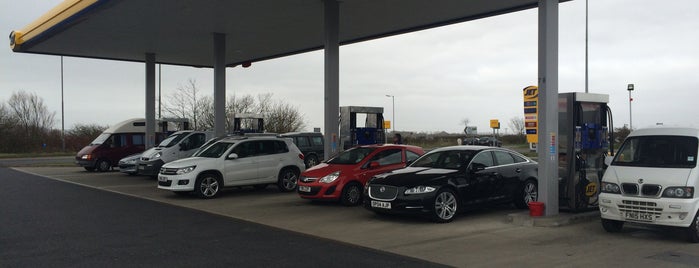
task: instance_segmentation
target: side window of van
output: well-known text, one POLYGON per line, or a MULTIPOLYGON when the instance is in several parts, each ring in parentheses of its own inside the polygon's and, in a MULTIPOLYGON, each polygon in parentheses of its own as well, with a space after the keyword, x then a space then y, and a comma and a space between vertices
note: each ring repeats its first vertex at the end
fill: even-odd
POLYGON ((206 137, 204 133, 197 133, 191 137, 193 142, 189 143, 193 146, 190 148, 197 148, 203 145, 206 141, 206 137))
POLYGON ((132 144, 135 145, 144 145, 145 143, 145 135, 141 134, 132 134, 132 144))
POLYGON ((126 145, 126 134, 114 134, 107 140, 107 144, 112 147, 116 148, 117 147, 122 147, 126 145))

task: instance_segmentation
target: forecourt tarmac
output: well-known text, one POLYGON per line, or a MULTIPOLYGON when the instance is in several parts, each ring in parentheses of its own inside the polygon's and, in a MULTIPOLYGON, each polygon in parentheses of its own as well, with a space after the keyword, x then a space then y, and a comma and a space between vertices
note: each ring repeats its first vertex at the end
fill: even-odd
POLYGON ((418 217, 381 216, 359 207, 346 207, 333 203, 317 203, 302 199, 295 193, 280 193, 274 185, 260 191, 247 188, 224 191, 216 199, 204 200, 191 196, 180 196, 156 188, 156 180, 141 176, 131 176, 118 172, 96 173, 86 171, 78 167, 21 167, 17 170, 58 180, 202 211, 306 234, 457 267, 530 267, 534 266, 555 267, 611 267, 653 266, 670 267, 699 267, 699 244, 687 244, 678 230, 627 224, 621 234, 610 234, 605 232, 596 218, 578 223, 555 227, 536 227, 512 223, 512 215, 528 217, 527 212, 515 209, 510 206, 496 206, 463 213, 452 222, 445 224, 436 224, 418 217))

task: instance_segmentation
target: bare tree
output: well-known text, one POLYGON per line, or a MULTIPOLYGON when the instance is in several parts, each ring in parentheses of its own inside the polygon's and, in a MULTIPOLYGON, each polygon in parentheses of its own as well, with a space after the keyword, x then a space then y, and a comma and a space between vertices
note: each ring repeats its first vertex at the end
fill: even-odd
POLYGON ((171 94, 163 104, 163 108, 168 116, 179 118, 185 118, 190 120, 190 126, 195 130, 208 128, 206 120, 200 122, 200 117, 206 117, 210 112, 205 110, 213 103, 210 99, 200 97, 198 88, 194 79, 189 79, 185 85, 181 85, 177 87, 175 92, 171 94))
POLYGON ((514 117, 510 119, 509 124, 510 128, 512 128, 516 135, 524 135, 525 127, 524 119, 521 117, 514 117))
POLYGON ((29 135, 37 135, 43 132, 48 131, 52 128, 54 124, 55 112, 49 112, 47 107, 39 96, 34 93, 27 93, 23 91, 13 93, 8 102, 10 116, 16 119, 19 125, 22 126, 29 135))
POLYGON ((278 133, 282 133, 298 131, 305 127, 303 115, 299 112, 297 108, 287 103, 279 102, 275 102, 271 107, 264 115, 266 119, 265 124, 265 128, 267 132, 278 133))

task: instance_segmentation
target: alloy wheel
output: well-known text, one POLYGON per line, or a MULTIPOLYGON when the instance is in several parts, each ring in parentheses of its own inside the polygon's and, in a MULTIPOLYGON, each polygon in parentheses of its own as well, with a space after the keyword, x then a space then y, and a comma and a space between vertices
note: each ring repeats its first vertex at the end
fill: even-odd
POLYGON ((438 218, 445 221, 452 219, 456 213, 457 209, 457 200, 453 193, 447 191, 439 193, 435 200, 435 213, 438 218))
POLYGON ((202 195, 209 198, 214 196, 218 193, 219 189, 219 185, 217 180, 213 177, 209 176, 204 178, 203 178, 201 182, 200 183, 200 191, 202 195))

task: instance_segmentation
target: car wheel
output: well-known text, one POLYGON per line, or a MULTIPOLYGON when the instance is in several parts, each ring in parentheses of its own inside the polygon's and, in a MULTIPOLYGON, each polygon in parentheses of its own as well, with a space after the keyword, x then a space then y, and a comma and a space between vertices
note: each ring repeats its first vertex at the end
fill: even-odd
POLYGON ((306 158, 305 163, 307 168, 309 168, 318 164, 318 158, 314 155, 310 155, 306 158))
POLYGON ((538 200, 538 186, 537 181, 532 179, 528 179, 523 183, 513 199, 516 207, 520 209, 527 209, 530 202, 534 202, 538 200))
POLYGON ((606 219, 602 218, 601 221, 603 227, 607 232, 614 233, 620 232, 622 230, 624 223, 625 222, 621 221, 606 219))
POLYGON ((687 227, 688 238, 689 242, 695 243, 699 243, 699 210, 695 215, 694 219, 689 227, 687 227))
POLYGON ((298 172, 293 169, 289 168, 284 168, 280 173, 278 177, 278 188, 283 192, 288 192, 293 191, 296 189, 299 175, 298 172))
POLYGON ((206 199, 214 198, 218 193, 222 185, 221 181, 219 177, 213 174, 203 174, 198 177, 195 184, 195 192, 198 197, 206 199))
POLYGON ((86 171, 90 171, 91 172, 95 170, 95 168, 93 167, 85 167, 84 168, 86 171))
POLYGON ((448 189, 443 189, 438 192, 434 200, 434 204, 433 213, 432 217, 435 222, 444 223, 452 221, 456 214, 458 210, 458 198, 452 190, 448 189))
POLYGON ((98 160, 96 164, 96 169, 100 172, 106 172, 110 170, 111 168, 111 164, 106 160, 98 160))
POLYGON ((348 183, 343 189, 340 199, 341 204, 348 206, 355 206, 361 203, 362 197, 362 186, 357 183, 348 183))

